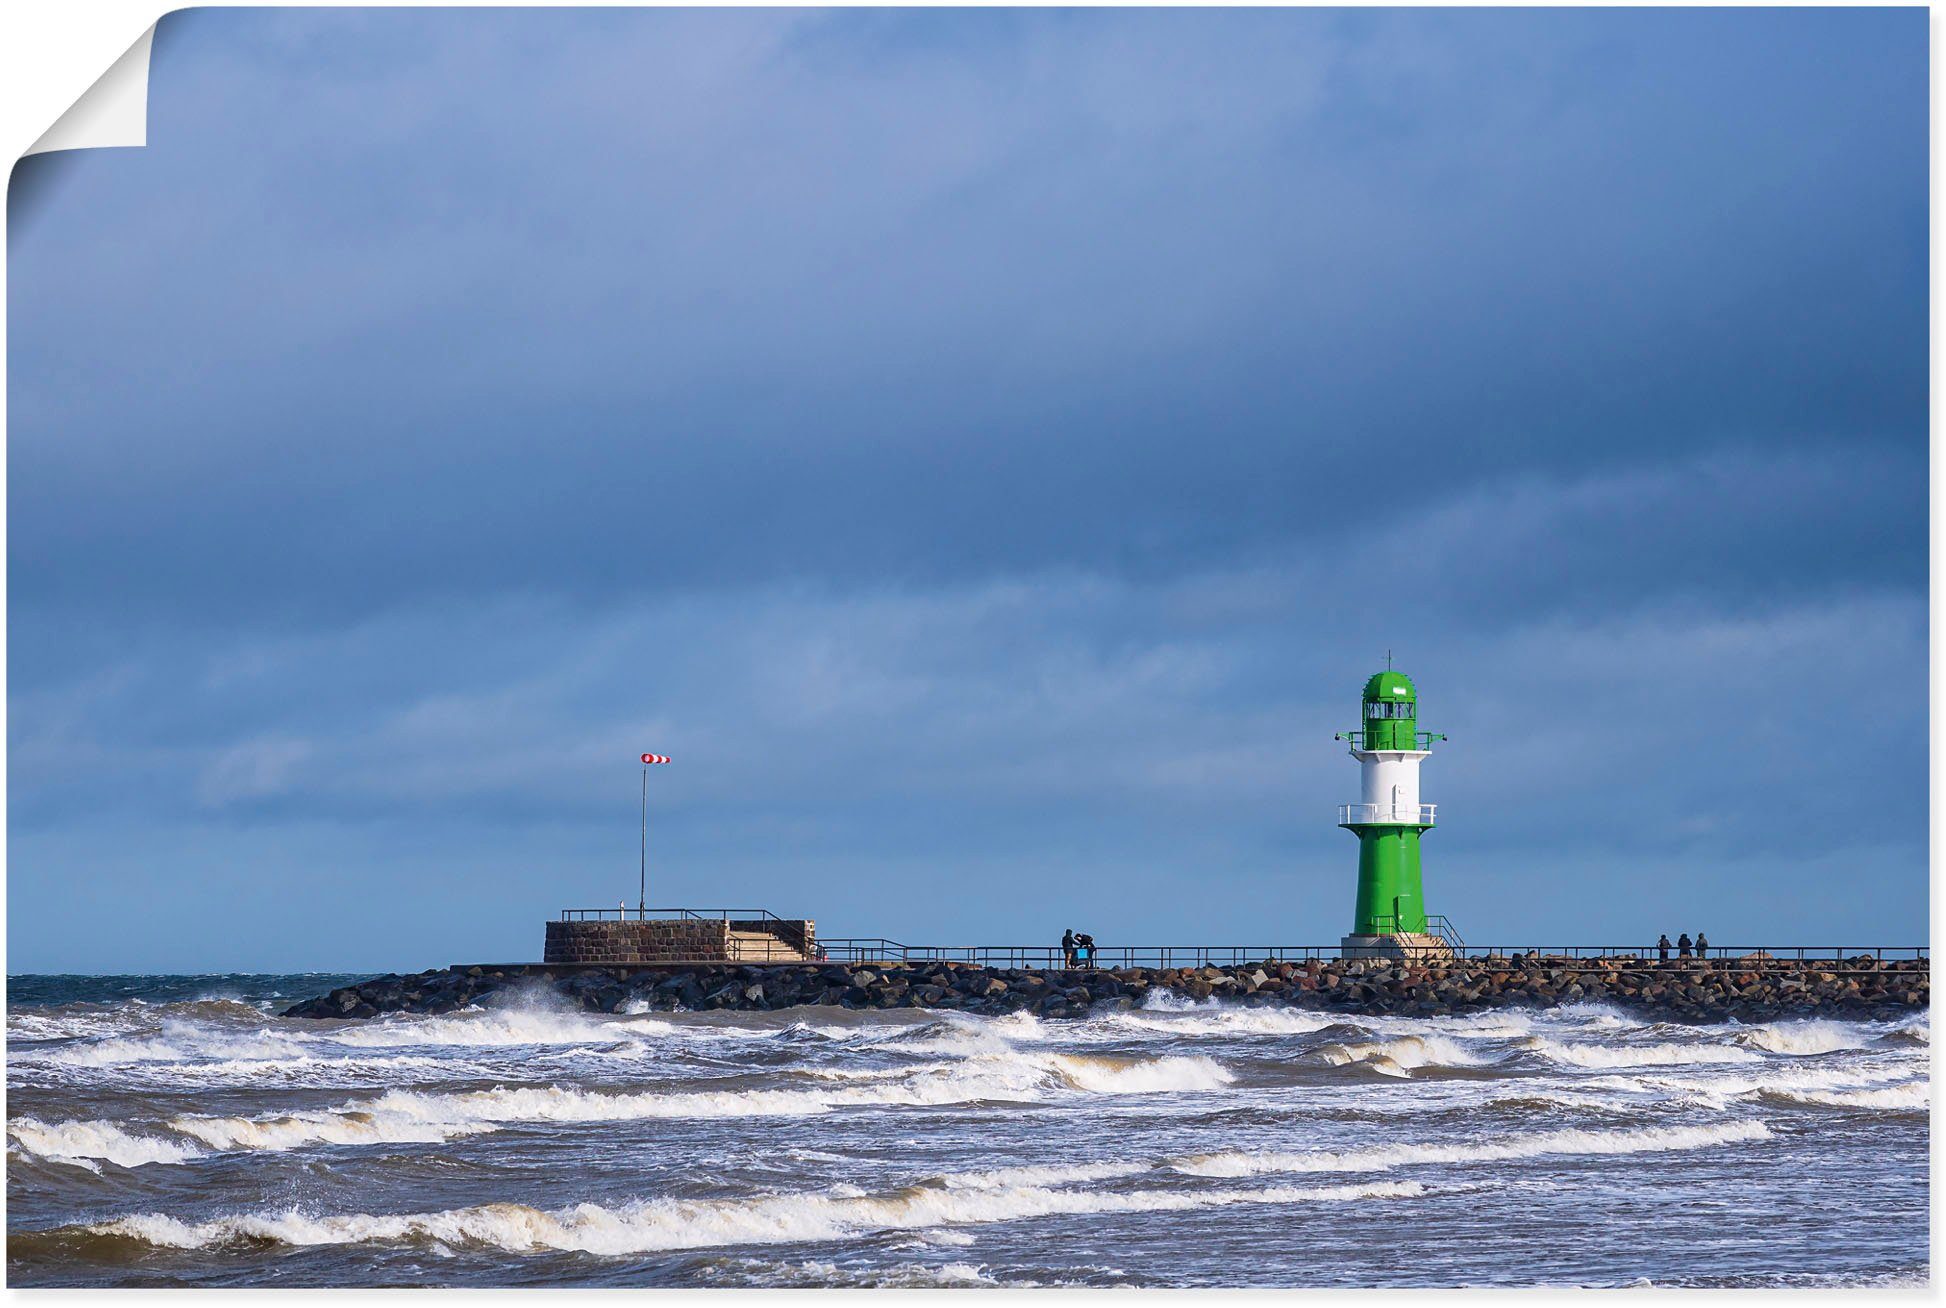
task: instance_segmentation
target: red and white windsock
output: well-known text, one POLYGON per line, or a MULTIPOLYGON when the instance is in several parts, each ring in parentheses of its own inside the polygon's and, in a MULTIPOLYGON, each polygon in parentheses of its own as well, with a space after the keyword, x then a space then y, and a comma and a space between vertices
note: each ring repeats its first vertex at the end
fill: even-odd
POLYGON ((640 760, 644 765, 655 764, 668 764, 672 760, 667 756, 650 753, 645 753, 640 756, 640 760))

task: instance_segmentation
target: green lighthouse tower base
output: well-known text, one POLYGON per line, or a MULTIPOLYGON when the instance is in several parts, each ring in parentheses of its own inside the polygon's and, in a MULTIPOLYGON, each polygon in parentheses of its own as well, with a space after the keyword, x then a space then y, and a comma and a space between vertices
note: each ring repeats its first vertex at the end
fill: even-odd
POLYGON ((1429 826, 1373 823, 1345 825, 1359 837, 1359 872, 1353 934, 1370 935, 1425 932, 1426 926, 1418 836, 1429 826))
POLYGON ((1340 806, 1339 824, 1359 837, 1359 874, 1352 932, 1341 941, 1345 957, 1450 957, 1453 951, 1447 939, 1429 930, 1422 885, 1420 837, 1434 826, 1436 806, 1419 802, 1419 764, 1430 755, 1431 741, 1445 738, 1416 729, 1416 690, 1407 676, 1389 669, 1369 678, 1362 697, 1362 728, 1333 738, 1348 740, 1361 766, 1361 803, 1340 806))

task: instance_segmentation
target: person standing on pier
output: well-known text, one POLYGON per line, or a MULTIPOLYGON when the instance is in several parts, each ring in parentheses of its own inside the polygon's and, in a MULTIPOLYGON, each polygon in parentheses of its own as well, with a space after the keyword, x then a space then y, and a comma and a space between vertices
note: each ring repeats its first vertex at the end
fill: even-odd
POLYGON ((1666 964, 1670 958, 1671 943, 1665 932, 1660 935, 1658 942, 1658 948, 1660 961, 1666 964))
POLYGON ((1691 958, 1692 948, 1692 943, 1687 933, 1683 933, 1678 936, 1677 945, 1679 959, 1685 960, 1691 958))
POLYGON ((1072 968, 1074 963, 1074 954, 1076 938, 1072 928, 1064 929, 1064 933, 1061 939, 1061 952, 1064 968, 1072 968))
POLYGON ((1695 940, 1695 948, 1696 956, 1700 959, 1707 959, 1708 942, 1704 932, 1698 931, 1695 940))

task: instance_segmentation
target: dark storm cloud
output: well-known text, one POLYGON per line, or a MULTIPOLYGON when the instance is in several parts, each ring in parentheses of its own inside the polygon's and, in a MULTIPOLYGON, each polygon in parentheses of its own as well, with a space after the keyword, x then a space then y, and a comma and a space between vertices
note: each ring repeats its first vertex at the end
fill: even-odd
MULTIPOLYGON (((779 574, 963 576, 1050 562, 1165 570, 1346 527, 1371 511, 1416 512, 1509 471, 1570 472, 1731 447, 1858 449, 1915 462, 1924 384, 1924 141, 1897 127, 1924 111, 1924 64, 1886 66, 1898 15, 1256 13, 964 16, 940 23, 815 14, 470 15, 462 36, 432 16, 186 15, 159 53, 153 148, 102 156, 66 198, 74 219, 15 258, 20 422, 64 439, 17 443, 17 588, 34 605, 98 597, 157 611, 365 613, 400 600, 528 587, 591 595, 779 574)), ((1918 544, 1912 533, 1847 549, 1857 571, 1877 575, 1918 544)))
MULTIPOLYGON (((906 872, 1063 888, 1084 906, 1112 875, 1162 887, 1192 865, 1219 889, 1203 925, 1219 933, 1243 899, 1317 882, 1313 936, 1335 931, 1345 841, 1322 820, 1355 781, 1328 742, 1369 662, 1398 645, 1468 741, 1440 782, 1476 824, 1447 857, 1492 890, 1476 909, 1540 931, 1571 918, 1518 888, 1542 850, 1607 875, 1637 859, 1662 893, 1730 903, 1752 857, 1807 897, 1844 858, 1902 861, 1923 904, 1927 180, 1925 15, 1900 11, 369 11, 177 13, 158 32, 148 147, 28 162, 16 174, 9 270, 13 894, 59 898, 77 865, 125 887, 329 865, 429 909, 450 892, 452 863, 498 867, 498 906, 449 928, 486 931, 542 864, 608 894, 614 760, 654 746, 685 755, 666 783, 671 856, 752 891, 933 927, 940 895, 892 893, 906 872), (1695 746, 1697 724, 1728 713, 1754 752, 1730 792, 1695 746), (1889 786, 1899 814, 1862 837, 1854 816, 1889 786), (1573 708, 1541 729, 1537 699, 1573 708)), ((1003 932, 1020 915, 995 893, 962 925, 1003 932)), ((1130 895, 1119 931, 1176 920, 1130 895)))

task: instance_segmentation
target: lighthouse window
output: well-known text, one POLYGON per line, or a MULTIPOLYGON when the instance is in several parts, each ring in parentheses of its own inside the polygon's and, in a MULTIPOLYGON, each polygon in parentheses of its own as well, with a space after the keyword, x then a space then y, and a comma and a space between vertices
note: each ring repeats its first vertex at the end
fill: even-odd
POLYGON ((1406 719, 1414 716, 1414 706, 1411 702, 1389 701, 1374 701, 1367 705, 1367 719, 1406 719))

